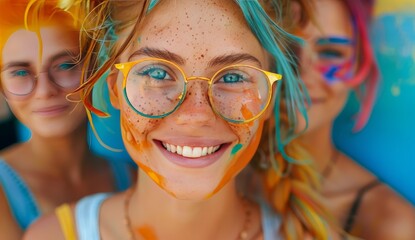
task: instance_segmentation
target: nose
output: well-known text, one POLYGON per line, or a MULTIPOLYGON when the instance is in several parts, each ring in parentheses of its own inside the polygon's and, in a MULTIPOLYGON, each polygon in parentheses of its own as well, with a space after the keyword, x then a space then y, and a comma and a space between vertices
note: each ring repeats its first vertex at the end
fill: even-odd
POLYGON ((217 117, 212 108, 209 100, 208 91, 208 83, 205 81, 197 79, 194 81, 189 81, 187 85, 187 91, 186 96, 181 106, 177 110, 174 114, 175 120, 177 124, 202 125, 210 125, 214 122, 217 117))
POLYGON ((301 71, 301 79, 304 83, 308 90, 312 88, 317 87, 322 83, 324 82, 323 77, 321 73, 318 69, 316 65, 316 60, 312 49, 303 48, 301 52, 300 65, 301 71))
POLYGON ((40 72, 37 77, 36 81, 37 81, 35 90, 35 96, 38 98, 47 98, 53 96, 54 96, 59 93, 60 89, 53 82, 50 78, 48 72, 40 72))

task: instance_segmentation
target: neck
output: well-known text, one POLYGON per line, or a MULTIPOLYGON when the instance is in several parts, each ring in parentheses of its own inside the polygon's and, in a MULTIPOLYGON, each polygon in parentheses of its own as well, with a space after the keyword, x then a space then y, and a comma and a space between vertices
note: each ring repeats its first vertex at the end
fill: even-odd
POLYGON ((52 175, 67 175, 73 172, 81 173, 81 169, 86 159, 92 160, 92 154, 89 150, 86 137, 86 126, 82 126, 77 129, 68 135, 52 138, 44 138, 34 134, 30 140, 26 143, 26 149, 31 159, 34 169, 38 169, 42 171, 47 172, 52 175))
POLYGON ((130 205, 128 209, 132 227, 136 234, 137 239, 150 232, 159 239, 194 239, 195 236, 202 236, 198 239, 234 239, 238 233, 242 230, 245 219, 245 211, 243 201, 238 195, 235 186, 235 182, 230 182, 221 190, 209 199, 197 200, 180 200, 168 194, 150 179, 144 172, 140 171, 139 176, 138 183, 131 198, 130 205))
POLYGON ((302 142, 308 151, 311 155, 316 166, 318 171, 321 173, 327 169, 337 152, 336 148, 333 143, 332 138, 332 125, 326 125, 312 131, 308 131, 300 137, 301 142, 302 142))

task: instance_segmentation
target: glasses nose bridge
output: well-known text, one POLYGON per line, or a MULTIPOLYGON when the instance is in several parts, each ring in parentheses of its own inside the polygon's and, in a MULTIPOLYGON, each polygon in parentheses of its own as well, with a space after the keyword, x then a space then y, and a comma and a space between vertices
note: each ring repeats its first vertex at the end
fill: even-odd
POLYGON ((201 76, 190 76, 192 77, 188 77, 187 76, 186 81, 191 81, 200 80, 207 81, 209 83, 211 82, 211 78, 209 78, 201 76))
POLYGON ((53 82, 52 76, 51 76, 49 71, 45 70, 47 71, 42 71, 38 72, 34 77, 33 75, 34 81, 38 82, 40 80, 40 76, 43 74, 46 74, 46 77, 45 75, 47 82, 53 82))

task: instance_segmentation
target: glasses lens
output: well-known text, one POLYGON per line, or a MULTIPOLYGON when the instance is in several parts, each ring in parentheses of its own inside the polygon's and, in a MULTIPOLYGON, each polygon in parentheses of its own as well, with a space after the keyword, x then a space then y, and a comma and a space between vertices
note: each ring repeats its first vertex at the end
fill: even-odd
POLYGON ((217 112, 225 118, 233 122, 245 122, 251 120, 261 114, 269 100, 270 96, 269 92, 270 88, 267 76, 261 71, 255 68, 247 66, 231 66, 217 73, 213 79, 211 90, 211 101, 216 112, 217 112))
POLYGON ((22 96, 28 94, 33 90, 35 82, 35 78, 33 74, 29 71, 25 69, 11 69, 2 72, 1 76, 3 88, 8 92, 14 95, 18 95, 22 96))
POLYGON ((82 65, 78 63, 74 63, 73 61, 59 61, 61 62, 53 63, 50 70, 51 79, 57 84, 57 85, 66 90, 73 90, 80 86, 80 79, 81 75, 82 65))
POLYGON ((154 117, 159 117, 164 116, 174 111, 182 100, 185 82, 183 75, 178 68, 168 62, 158 61, 150 61, 150 60, 135 64, 129 71, 126 81, 126 96, 131 105, 139 112, 145 116, 154 117))

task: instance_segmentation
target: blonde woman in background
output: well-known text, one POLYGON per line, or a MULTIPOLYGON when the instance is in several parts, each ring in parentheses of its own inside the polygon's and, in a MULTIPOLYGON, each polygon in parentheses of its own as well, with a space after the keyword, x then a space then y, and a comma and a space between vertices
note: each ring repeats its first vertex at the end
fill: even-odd
POLYGON ((129 185, 129 169, 125 166, 108 163, 90 152, 87 142, 87 119, 85 110, 82 103, 67 101, 66 95, 78 87, 81 79, 82 57, 79 41, 80 22, 84 16, 82 12, 72 12, 61 9, 58 1, 24 1, 0 0, 1 90, 16 118, 31 129, 32 136, 29 141, 14 145, 0 152, 0 211, 2 215, 0 219, 0 235, 2 239, 21 239, 23 231, 29 227, 40 215, 52 212, 58 206, 67 202, 75 201, 87 195, 100 192, 109 192, 126 189, 129 185))

